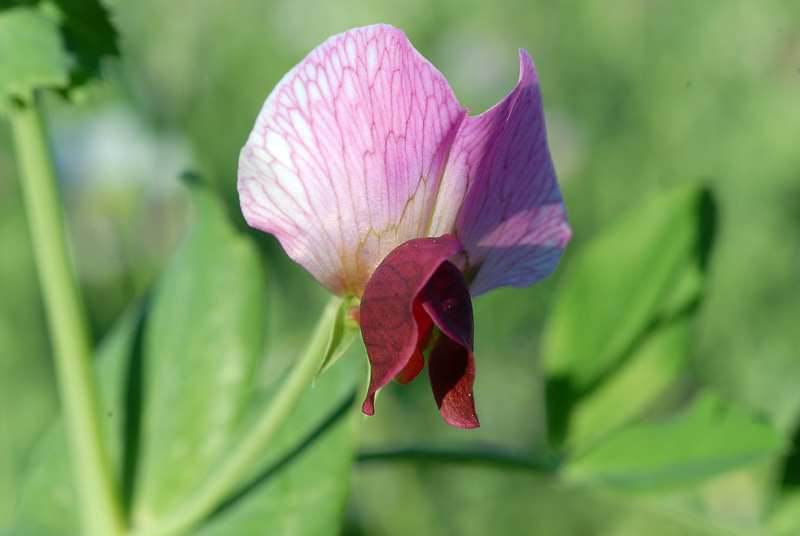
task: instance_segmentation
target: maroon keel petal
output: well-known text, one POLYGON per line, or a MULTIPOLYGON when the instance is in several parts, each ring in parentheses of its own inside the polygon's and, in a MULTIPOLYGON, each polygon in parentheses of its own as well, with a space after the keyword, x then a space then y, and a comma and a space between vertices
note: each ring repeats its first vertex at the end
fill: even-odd
POLYGON ((459 343, 443 335, 437 341, 429 354, 428 371, 435 399, 445 421, 452 426, 459 428, 477 428, 479 423, 475 408, 472 389, 475 376, 475 367, 473 354, 459 343))
POLYGON ((427 312, 441 333, 429 355, 428 371, 435 399, 445 421, 452 426, 460 428, 477 428, 479 424, 474 405, 473 386, 475 375, 475 366, 473 354, 473 315, 469 290, 463 274, 453 263, 447 261, 442 264, 419 294, 419 299, 423 309, 427 312))
POLYGON ((397 247, 384 258, 367 283, 362 299, 360 310, 360 325, 371 368, 371 378, 367 396, 362 408, 363 413, 370 415, 374 414, 374 396, 376 391, 388 383, 405 368, 417 349, 420 339, 420 333, 414 313, 414 301, 422 289, 446 259, 463 248, 461 243, 450 234, 435 238, 423 238, 410 240, 397 247))

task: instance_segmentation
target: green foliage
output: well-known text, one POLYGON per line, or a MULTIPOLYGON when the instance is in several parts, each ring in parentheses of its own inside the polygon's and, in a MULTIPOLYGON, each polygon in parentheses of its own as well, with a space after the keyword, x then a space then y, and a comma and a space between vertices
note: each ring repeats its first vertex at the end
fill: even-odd
POLYGON ((44 319, 39 303, 39 294, 22 206, 12 196, 4 202, 0 202, 0 242, 3 250, 14 254, 0 254, 0 349, 0 528, 8 520, 15 510, 19 498, 22 479, 33 447, 50 421, 55 410, 56 400, 48 342, 40 333, 44 328, 44 319))
POLYGON ((583 389, 607 372, 631 349, 659 316, 686 271, 694 269, 707 254, 710 241, 703 226, 713 208, 708 193, 692 185, 653 197, 613 223, 586 245, 564 274, 559 292, 544 335, 543 349, 549 374, 553 376, 567 376, 577 389, 583 389))
MULTIPOLYGON (((234 496, 203 526, 196 531, 197 536, 259 535, 268 529, 270 533, 292 536, 318 535, 322 536, 339 534, 339 524, 348 494, 350 476, 355 447, 355 429, 352 417, 353 403, 353 367, 342 362, 320 378, 293 412, 284 430, 263 454, 262 458, 243 485, 243 490, 234 496)), ((256 403, 250 410, 255 418, 265 407, 256 403)))
POLYGON ((565 436, 566 443, 572 447, 591 440, 639 414, 669 386, 679 373, 688 353, 689 320, 701 297, 707 260, 713 238, 715 211, 710 192, 689 184, 652 197, 621 217, 601 232, 578 253, 565 273, 543 336, 543 352, 547 366, 551 440, 558 442, 565 436))
POLYGON ((12 7, 0 6, 0 114, 8 105, 11 98, 30 100, 35 89, 52 88, 69 91, 82 85, 89 79, 100 75, 100 59, 105 56, 117 56, 116 32, 104 7, 96 0, 55 0, 55 9, 47 3, 34 7, 37 2, 12 7))
POLYGON ((675 381, 687 359, 691 326, 691 317, 687 315, 662 326, 646 338, 624 365, 614 374, 576 402, 572 410, 567 448, 583 449, 590 445, 598 438, 641 414, 675 381))
POLYGON ((148 321, 143 368, 143 408, 140 480, 137 490, 136 518, 147 519, 159 516, 170 509, 205 476, 209 468, 227 451, 253 393, 253 377, 260 355, 264 322, 264 289, 257 252, 251 242, 238 234, 227 224, 224 209, 210 191, 195 185, 192 189, 196 208, 194 228, 158 284, 148 321))
POLYGON ((794 536, 800 532, 800 491, 795 490, 781 496, 777 501, 769 519, 769 527, 770 533, 779 536, 794 536))
POLYGON ((632 490, 675 487, 697 484, 720 473, 742 466, 766 460, 782 452, 786 446, 785 439, 768 423, 755 420, 747 410, 724 402, 711 392, 700 392, 691 405, 679 414, 670 418, 633 424, 620 430, 584 454, 578 456, 563 469, 566 479, 595 483, 632 490))
POLYGON ((13 98, 27 100, 31 98, 34 90, 41 87, 65 87, 69 77, 69 59, 63 48, 57 23, 34 8, 26 7, 17 7, 0 12, 0 112, 3 112, 13 98))
POLYGON ((74 54, 76 61, 70 74, 70 89, 78 87, 91 78, 100 76, 100 60, 104 57, 118 56, 119 52, 116 41, 117 33, 110 20, 109 13, 98 0, 54 0, 61 13, 61 26, 67 48, 74 54))
POLYGON ((575 257, 562 282, 543 336, 543 350, 548 368, 548 413, 553 442, 562 440, 569 457, 563 474, 571 480, 631 489, 671 488, 697 484, 715 475, 779 455, 785 440, 768 422, 755 422, 746 409, 727 405, 710 394, 700 395, 691 408, 667 421, 647 419, 647 411, 675 383, 688 356, 692 323, 704 290, 706 271, 713 241, 716 211, 709 191, 688 184, 644 202, 597 234, 575 257))
MULTIPOLYGON (((134 304, 119 321, 95 352, 96 375, 100 389, 100 410, 104 418, 106 440, 114 462, 118 482, 124 482, 126 488, 130 488, 137 446, 138 412, 136 394, 140 379, 137 370, 141 362, 141 334, 143 318, 142 305, 134 304)), ((8 529, 8 534, 27 536, 64 536, 77 534, 79 522, 75 491, 63 421, 59 415, 33 451, 23 483, 19 510, 15 524, 8 529)))
MULTIPOLYGON (((96 355, 102 412, 108 425, 105 433, 130 517, 136 526, 147 527, 179 505, 248 432, 259 415, 270 407, 274 389, 280 386, 281 375, 271 378, 263 385, 256 381, 257 369, 282 358, 262 355, 265 293, 261 263, 254 245, 231 226, 224 205, 204 186, 192 185, 196 223, 157 286, 147 307, 135 306, 117 324, 96 355)), ((348 415, 352 400, 352 370, 343 362, 318 381, 315 389, 307 391, 291 416, 291 425, 276 437, 246 476, 195 534, 261 534, 266 529, 282 534, 335 534, 348 489, 348 475, 353 454, 353 429, 348 415)), ((75 497, 61 420, 56 422, 36 450, 24 484, 19 515, 9 534, 28 536, 74 534, 77 529, 75 497)), ((286 369, 291 361, 277 365, 286 369)))

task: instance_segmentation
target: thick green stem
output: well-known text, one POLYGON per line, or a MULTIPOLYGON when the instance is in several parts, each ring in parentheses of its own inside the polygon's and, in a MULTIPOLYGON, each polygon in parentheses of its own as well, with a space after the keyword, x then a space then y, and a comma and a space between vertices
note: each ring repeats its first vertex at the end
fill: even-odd
POLYGON ((95 383, 90 363, 91 346, 85 313, 68 253, 62 215, 52 163, 36 101, 14 104, 10 117, 20 178, 50 334, 60 396, 67 429, 82 522, 85 533, 92 536, 115 536, 124 532, 124 522, 118 490, 113 479, 110 462, 103 437, 95 383))
POLYGON ((150 526, 134 531, 135 536, 173 536, 183 534, 212 513, 242 482, 247 473, 255 467, 264 450, 286 421, 304 393, 308 391, 325 355, 333 325, 337 319, 341 298, 333 297, 326 307, 303 353, 273 399, 268 409, 242 439, 201 485, 173 510, 150 526))

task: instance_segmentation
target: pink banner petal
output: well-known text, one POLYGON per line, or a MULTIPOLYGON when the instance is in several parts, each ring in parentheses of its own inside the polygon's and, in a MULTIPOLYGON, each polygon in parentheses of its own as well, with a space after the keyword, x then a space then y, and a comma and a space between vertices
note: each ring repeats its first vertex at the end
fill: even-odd
POLYGON ((250 225, 275 235, 289 256, 304 267, 332 293, 361 295, 370 275, 386 255, 405 240, 426 235, 443 168, 454 134, 466 113, 460 107, 445 78, 411 46, 402 31, 384 24, 351 30, 330 38, 283 77, 265 102, 251 134, 240 155, 238 187, 243 214, 250 225))
POLYGON ((518 84, 507 97, 482 115, 465 118, 456 137, 440 188, 430 233, 453 232, 465 246, 464 252, 455 260, 466 273, 473 297, 499 286, 527 287, 552 273, 571 234, 547 143, 539 82, 531 58, 520 48, 520 76, 518 84))

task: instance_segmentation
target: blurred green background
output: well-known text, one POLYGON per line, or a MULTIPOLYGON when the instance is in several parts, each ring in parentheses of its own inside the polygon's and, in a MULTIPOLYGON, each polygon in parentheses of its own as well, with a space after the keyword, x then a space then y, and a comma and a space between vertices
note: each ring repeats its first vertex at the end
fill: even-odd
MULTIPOLYGON (((719 209, 719 222, 706 293, 693 328, 690 358, 683 373, 683 386, 708 385, 793 436, 800 416, 800 18, 800 3, 782 0, 498 2, 259 0, 106 1, 119 32, 122 59, 104 63, 105 81, 80 91, 76 107, 53 95, 47 100, 48 124, 64 192, 74 254, 97 341, 133 299, 142 296, 177 246, 188 222, 188 203, 178 174, 192 168, 216 186, 241 224, 235 189, 238 153, 266 96, 281 76, 328 36, 361 25, 384 21, 402 28, 416 48, 446 75, 461 103, 477 115, 501 99, 517 82, 517 46, 531 53, 540 76, 551 148, 575 235, 560 266, 568 268, 573 254, 618 215, 674 184, 700 180, 711 186, 719 209)), ((637 535, 800 533, 800 526, 772 490, 781 477, 798 486, 776 462, 725 475, 699 486, 637 498, 494 468, 366 463, 355 466, 346 535, 442 534, 637 535)), ((562 271, 529 290, 501 289, 476 300, 476 392, 482 428, 470 433, 443 426, 425 381, 383 389, 377 416, 362 423, 360 442, 364 449, 418 444, 440 445, 492 443, 519 452, 542 442, 545 432, 540 334, 562 271)), ((13 490, 30 446, 52 416, 56 403, 47 341, 6 122, 0 125, 0 444, 15 454, 0 492, 13 490), (24 426, 13 438, 3 430, 24 426)), ((325 300, 325 292, 299 267, 288 261, 273 239, 260 236, 273 284, 270 351, 297 349, 325 300)))

